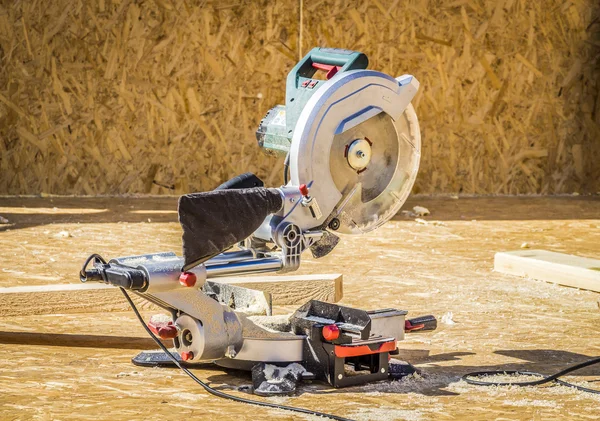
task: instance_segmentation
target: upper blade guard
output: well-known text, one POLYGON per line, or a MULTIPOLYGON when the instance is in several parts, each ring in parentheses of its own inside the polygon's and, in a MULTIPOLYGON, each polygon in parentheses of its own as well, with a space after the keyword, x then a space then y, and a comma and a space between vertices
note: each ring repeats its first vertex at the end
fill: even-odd
POLYGON ((382 73, 368 70, 354 70, 335 76, 329 80, 311 97, 299 118, 293 135, 290 153, 290 173, 292 185, 310 184, 311 195, 317 198, 322 212, 322 218, 314 218, 307 210, 299 209, 287 219, 305 230, 320 226, 335 218, 340 222, 336 233, 359 234, 374 230, 386 222, 397 212, 408 196, 416 178, 420 157, 420 131, 417 117, 410 102, 418 90, 419 83, 413 76, 405 75, 395 79, 382 73))
POLYGON ((277 212, 282 207, 283 201, 278 189, 258 188, 218 190, 208 192, 188 194, 180 197, 178 206, 179 220, 183 230, 183 241, 184 271, 198 265, 248 237, 258 228, 269 214, 277 212))

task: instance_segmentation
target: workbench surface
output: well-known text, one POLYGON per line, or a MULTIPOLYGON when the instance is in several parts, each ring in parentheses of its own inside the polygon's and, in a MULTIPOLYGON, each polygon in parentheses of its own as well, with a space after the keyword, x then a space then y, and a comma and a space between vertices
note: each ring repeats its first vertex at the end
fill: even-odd
MULTIPOLYGON (((359 420, 600 419, 600 397, 560 386, 532 388, 469 386, 459 376, 474 370, 524 370, 550 373, 600 354, 600 294, 492 272, 494 252, 519 249, 526 242, 528 247, 600 258, 600 197, 514 198, 416 197, 412 197, 403 209, 419 205, 432 211, 423 224, 401 214, 377 231, 361 237, 345 237, 331 255, 318 261, 305 257, 300 273, 344 273, 344 304, 367 309, 393 307, 410 311, 408 317, 434 313, 438 318, 452 311, 454 324, 439 323, 437 332, 408 335, 400 345, 401 357, 422 369, 422 377, 391 383, 385 382, 335 391, 318 382, 302 386, 297 396, 265 400, 329 412, 359 420)), ((237 420, 276 419, 304 419, 296 414, 244 405, 210 396, 178 370, 134 367, 129 361, 139 350, 153 347, 132 313, 91 313, 0 318, 0 419, 78 420, 95 419, 128 420, 199 419, 237 420)), ((32 198, 0 198, 0 214, 10 222, 0 226, 0 287, 77 282, 80 265, 94 251, 108 257, 174 250, 179 253, 181 232, 177 221, 176 198, 98 198, 40 197, 32 198)), ((198 369, 195 374, 220 389, 250 398, 236 387, 250 384, 249 376, 214 368, 198 369)), ((568 377, 571 381, 597 380, 590 385, 600 389, 600 365, 568 377)))

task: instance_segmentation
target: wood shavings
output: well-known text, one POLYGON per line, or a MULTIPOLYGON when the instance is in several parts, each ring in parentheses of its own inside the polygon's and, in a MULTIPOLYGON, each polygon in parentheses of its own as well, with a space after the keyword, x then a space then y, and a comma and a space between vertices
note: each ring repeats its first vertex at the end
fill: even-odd
POLYGON ((448 325, 453 325, 457 323, 453 320, 453 313, 451 312, 446 312, 440 319, 441 323, 448 325))
POLYGON ((400 213, 406 217, 414 218, 415 217, 427 216, 430 215, 430 211, 426 208, 421 206, 414 206, 412 210, 411 211, 407 210, 402 210, 400 213))
POLYGON ((414 206, 413 208, 413 212, 415 216, 425 216, 430 215, 430 211, 426 208, 421 206, 414 206))
POLYGON ((421 218, 416 218, 415 221, 418 225, 423 225, 442 226, 446 226, 446 224, 445 223, 441 221, 437 221, 433 220, 434 221, 428 221, 421 218))
POLYGON ((0 167, 0 192, 8 194, 109 194, 132 193, 173 194, 210 189, 243 171, 253 171, 271 185, 281 182, 280 163, 260 152, 253 133, 270 107, 284 103, 285 76, 298 59, 314 45, 360 50, 369 56, 370 68, 395 76, 409 72, 419 78, 421 89, 413 101, 420 120, 423 148, 416 193, 500 194, 593 192, 600 191, 600 143, 596 141, 600 130, 598 47, 597 2, 586 0, 579 2, 456 1, 442 7, 433 2, 365 2, 349 5, 329 0, 306 4, 302 21, 297 6, 279 2, 222 5, 214 0, 198 5, 192 2, 102 2, 96 6, 74 7, 66 0, 56 0, 42 8, 35 2, 10 2, 0 7, 0 167), (299 39, 299 21, 304 29, 301 43, 299 39))

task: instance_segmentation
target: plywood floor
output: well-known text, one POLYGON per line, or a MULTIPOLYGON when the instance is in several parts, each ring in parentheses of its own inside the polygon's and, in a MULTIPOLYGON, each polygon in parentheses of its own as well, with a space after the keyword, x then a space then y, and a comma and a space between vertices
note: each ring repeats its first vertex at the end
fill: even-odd
MULTIPOLYGON (((333 254, 319 261, 306 258, 301 273, 345 273, 344 304, 365 308, 394 307, 409 310, 411 316, 433 313, 438 317, 452 311, 455 324, 441 324, 437 332, 408 335, 402 346, 402 357, 420 367, 424 378, 336 390, 314 383, 303 387, 297 396, 269 400, 326 411, 359 420, 568 419, 600 419, 600 398, 563 387, 529 388, 480 388, 460 382, 460 375, 473 370, 521 369, 547 373, 600 354, 600 294, 492 273, 494 252, 519 248, 525 241, 533 247, 600 258, 600 201, 598 197, 544 198, 411 198, 405 209, 419 204, 432 211, 427 220, 441 223, 422 225, 402 215, 369 236, 345 238, 333 254)), ((209 396, 179 371, 166 369, 141 369, 128 362, 137 351, 152 346, 131 313, 86 313, 0 319, 0 419, 80 420, 85 419, 141 420, 192 419, 249 420, 270 418, 297 419, 295 414, 241 405, 209 396)), ((158 251, 181 250, 175 198, 0 198, 0 214, 11 222, 0 226, 0 286, 78 282, 77 273, 84 258, 94 251, 109 257, 158 251)), ((200 369, 195 373, 220 388, 242 396, 236 388, 250 383, 249 378, 216 369, 200 369)), ((600 370, 597 366, 569 378, 575 381, 600 379, 600 370)), ((600 389, 600 380, 591 383, 600 389)))

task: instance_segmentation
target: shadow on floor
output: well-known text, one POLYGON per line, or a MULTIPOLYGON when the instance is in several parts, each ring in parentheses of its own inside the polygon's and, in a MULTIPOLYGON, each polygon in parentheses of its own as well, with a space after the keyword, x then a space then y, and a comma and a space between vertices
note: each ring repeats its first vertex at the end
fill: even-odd
MULTIPOLYGON (((177 223, 177 197, 168 196, 164 197, 8 197, 0 198, 0 216, 8 219, 9 223, 0 225, 0 231, 11 230, 49 224, 66 223, 114 223, 118 222, 143 223, 151 219, 152 223, 169 222, 177 223)), ((428 208, 432 214, 423 219, 447 221, 456 220, 539 220, 600 219, 600 196, 517 197, 462 197, 458 199, 435 196, 411 196, 401 209, 409 210, 418 205, 428 208)), ((399 212, 393 219, 397 221, 414 221, 414 217, 408 217, 399 212)))
MULTIPOLYGON (((298 394, 307 393, 317 394, 373 392, 378 391, 384 393, 418 393, 429 396, 456 395, 455 391, 445 390, 450 384, 458 382, 463 375, 477 371, 505 371, 514 370, 536 372, 549 375, 575 364, 585 361, 594 357, 567 351, 543 349, 539 350, 498 350, 493 353, 518 359, 522 361, 485 366, 439 365, 435 364, 451 361, 460 361, 463 356, 475 355, 471 352, 453 352, 431 355, 428 350, 403 350, 396 358, 407 361, 421 367, 422 380, 380 382, 341 389, 334 389, 328 385, 318 381, 299 385, 298 394)), ((132 349, 132 359, 136 354, 135 350, 156 350, 156 344, 149 338, 96 335, 62 334, 15 332, 0 331, 0 344, 99 348, 132 349)), ((210 383, 219 384, 218 389, 224 390, 239 389, 246 392, 251 381, 250 372, 231 370, 222 373, 223 368, 212 365, 208 366, 203 364, 202 370, 212 367, 220 372, 207 378, 210 383)), ((569 376, 600 376, 600 365, 595 365, 569 374, 569 376)), ((167 342, 163 342, 167 347, 172 345, 167 342)), ((166 370, 171 368, 160 368, 166 370)))
MULTIPOLYGON (((386 393, 416 393, 428 396, 447 396, 460 394, 445 388, 454 383, 459 382, 463 375, 477 371, 505 371, 514 370, 536 372, 548 375, 552 374, 572 365, 583 362, 594 357, 566 351, 543 349, 545 350, 500 350, 493 353, 523 360, 525 362, 519 362, 482 366, 450 365, 436 366, 437 363, 449 361, 459 361, 461 356, 474 355, 470 352, 454 352, 432 355, 426 350, 411 350, 401 353, 399 358, 421 366, 427 363, 427 366, 419 368, 423 378, 419 380, 385 381, 340 389, 334 389, 330 386, 322 382, 316 381, 299 385, 297 394, 309 393, 314 394, 377 392, 386 393)), ((249 373, 236 373, 218 374, 207 378, 211 383, 228 384, 225 388, 230 389, 240 387, 244 390, 244 386, 252 382, 249 373)), ((569 374, 569 376, 600 376, 600 365, 595 365, 569 374)), ((589 387, 594 388, 597 382, 591 381, 589 387)))
MULTIPOLYGON (((453 221, 468 221, 475 220, 479 221, 492 220, 567 220, 600 219, 600 195, 594 196, 546 196, 542 197, 514 196, 486 197, 462 197, 455 199, 448 197, 422 196, 411 196, 403 206, 402 210, 411 210, 415 206, 422 206, 428 209, 432 214, 421 218, 428 220, 453 221)), ((392 219, 396 221, 414 221, 414 217, 407 217, 400 212, 392 219)))

